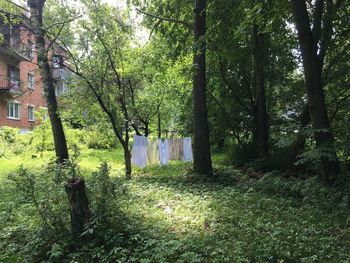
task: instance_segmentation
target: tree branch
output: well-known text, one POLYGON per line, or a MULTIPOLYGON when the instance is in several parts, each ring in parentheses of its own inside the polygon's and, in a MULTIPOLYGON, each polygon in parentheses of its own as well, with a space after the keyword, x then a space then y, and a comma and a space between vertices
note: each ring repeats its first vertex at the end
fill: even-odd
POLYGON ((153 18, 157 19, 161 21, 171 22, 180 24, 191 30, 193 29, 193 25, 185 21, 171 18, 168 18, 156 15, 156 14, 149 13, 140 9, 136 8, 136 11, 146 15, 153 18))
POLYGON ((324 0, 316 0, 315 7, 314 17, 313 26, 312 30, 313 36, 315 43, 318 43, 320 39, 321 32, 322 18, 324 6, 324 0))

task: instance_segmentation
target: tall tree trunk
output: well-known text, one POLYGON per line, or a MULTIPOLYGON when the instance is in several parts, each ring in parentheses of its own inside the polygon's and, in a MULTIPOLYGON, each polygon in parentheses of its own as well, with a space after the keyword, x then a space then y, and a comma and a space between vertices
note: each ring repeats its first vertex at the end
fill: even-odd
POLYGON ((308 99, 309 110, 311 121, 314 131, 314 135, 317 147, 320 152, 326 151, 327 154, 322 154, 320 167, 321 177, 321 183, 328 185, 333 183, 336 176, 340 171, 339 164, 334 145, 334 139, 330 127, 325 101, 322 79, 322 63, 318 54, 318 43, 317 38, 315 41, 316 34, 313 34, 310 26, 310 22, 305 0, 291 0, 298 36, 303 62, 305 79, 306 83, 308 99))
MULTIPOLYGON (((66 140, 61 119, 58 112, 57 102, 54 89, 52 74, 48 59, 48 50, 46 44, 45 33, 43 27, 43 9, 45 4, 45 0, 29 0, 28 3, 30 8, 31 18, 31 26, 33 30, 36 41, 37 57, 41 79, 44 90, 48 111, 53 133, 57 162, 62 163, 69 158, 66 140)), ((76 177, 69 180, 65 187, 70 205, 72 234, 78 239, 83 230, 85 224, 90 220, 91 214, 88 204, 88 200, 85 188, 85 184, 83 178, 76 177)))
POLYGON ((30 8, 31 18, 31 26, 33 30, 36 41, 37 56, 37 60, 39 67, 40 74, 48 109, 48 113, 51 124, 53 135, 57 160, 60 163, 62 163, 69 158, 66 140, 63 128, 62 122, 58 113, 58 108, 55 93, 53 79, 51 70, 48 59, 48 50, 47 50, 43 26, 43 22, 42 17, 45 0, 29 0, 28 3, 30 8))
POLYGON ((193 123, 194 145, 194 150, 193 154, 194 160, 194 172, 202 174, 212 175, 212 166, 210 149, 209 138, 209 132, 207 116, 206 91, 206 16, 206 0, 195 0, 195 7, 194 11, 195 15, 194 31, 195 51, 193 65, 194 69, 193 82, 193 123))
POLYGON ((157 110, 157 115, 158 119, 157 122, 158 120, 157 126, 158 124, 158 138, 161 138, 161 118, 160 109, 160 105, 158 105, 157 110))
POLYGON ((255 59, 255 75, 257 95, 257 137, 258 157, 265 160, 268 156, 268 139, 269 135, 268 130, 268 119, 266 106, 265 85, 264 66, 265 68, 265 36, 259 31, 258 26, 254 23, 253 30, 254 39, 255 59))

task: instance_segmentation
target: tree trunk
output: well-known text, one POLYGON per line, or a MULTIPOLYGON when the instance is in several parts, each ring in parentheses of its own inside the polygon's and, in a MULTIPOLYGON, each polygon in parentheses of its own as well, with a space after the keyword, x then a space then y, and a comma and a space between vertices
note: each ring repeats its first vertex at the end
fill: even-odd
POLYGON ((46 45, 45 37, 44 33, 42 17, 45 0, 29 0, 28 3, 30 8, 31 18, 31 26, 33 30, 36 41, 37 56, 37 60, 39 67, 40 74, 48 109, 48 113, 51 124, 53 135, 57 160, 60 163, 62 163, 69 158, 66 140, 63 128, 62 122, 58 113, 58 108, 55 93, 53 79, 51 70, 48 59, 48 51, 46 45))
POLYGON ((210 149, 209 138, 209 132, 207 116, 206 91, 206 16, 206 0, 195 0, 195 18, 194 31, 195 51, 193 65, 194 69, 193 82, 193 124, 194 146, 194 150, 193 154, 194 160, 194 172, 202 174, 212 175, 212 166, 210 149))
POLYGON ((158 126, 158 138, 161 138, 161 117, 160 110, 160 106, 158 105, 157 109, 158 123, 157 122, 158 126))
MULTIPOLYGON (((52 128, 56 153, 57 161, 62 163, 69 158, 66 140, 61 119, 59 118, 57 103, 54 88, 52 74, 48 59, 48 52, 45 39, 42 17, 45 0, 29 0, 28 3, 30 8, 31 18, 31 25, 36 39, 37 59, 38 64, 48 109, 48 112, 52 128)), ((65 187, 70 205, 71 215, 71 222, 72 232, 75 237, 79 238, 85 224, 89 221, 91 214, 88 205, 88 200, 85 189, 85 184, 83 178, 72 178, 65 187)))
POLYGON ((125 145, 123 145, 124 152, 125 168, 125 175, 127 179, 131 179, 132 168, 131 167, 131 153, 129 148, 128 143, 125 145))
POLYGON ((144 126, 145 124, 145 137, 148 137, 149 133, 149 123, 147 122, 145 122, 144 126))
POLYGON ((133 128, 136 134, 136 135, 141 136, 141 134, 137 126, 138 125, 132 124, 131 125, 133 128))
POLYGON ((126 179, 131 179, 132 170, 131 165, 131 153, 129 147, 129 132, 128 130, 129 126, 129 122, 126 118, 125 124, 124 122, 125 132, 125 140, 123 144, 124 153, 125 167, 125 173, 126 179))
POLYGON ((314 135, 317 147, 320 152, 326 151, 327 154, 322 154, 320 167, 321 177, 321 182, 325 185, 333 184, 336 176, 340 171, 339 164, 334 145, 334 139, 330 129, 330 125, 326 108, 322 79, 322 64, 317 53, 318 51, 318 41, 315 41, 314 36, 311 30, 309 16, 307 10, 305 0, 291 0, 298 36, 303 62, 305 79, 306 83, 308 99, 309 110, 311 121, 314 131, 314 135))
POLYGON ((268 119, 266 106, 265 85, 264 67, 265 65, 265 44, 264 35, 258 31, 258 26, 254 23, 253 30, 254 39, 255 55, 255 73, 257 96, 257 139, 258 157, 265 160, 268 156, 268 136, 269 138, 268 129, 268 125, 267 121, 268 119))
POLYGON ((70 205, 71 227, 72 232, 74 237, 79 238, 84 229, 84 227, 89 221, 91 217, 91 213, 89 207, 88 200, 86 195, 84 178, 76 177, 70 179, 65 187, 66 192, 68 196, 68 198, 70 205))

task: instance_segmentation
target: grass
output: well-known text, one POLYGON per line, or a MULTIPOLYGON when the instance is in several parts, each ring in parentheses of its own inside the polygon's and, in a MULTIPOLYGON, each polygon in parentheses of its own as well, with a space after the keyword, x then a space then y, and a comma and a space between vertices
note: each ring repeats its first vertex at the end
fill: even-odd
MULTIPOLYGON (((118 149, 108 150, 99 150, 89 149, 85 147, 82 147, 82 152, 78 162, 81 169, 87 172, 96 170, 102 161, 107 161, 114 171, 119 171, 124 168, 123 160, 123 156, 122 152, 118 149)), ((54 157, 54 153, 49 151, 44 152, 43 158, 40 158, 37 154, 33 159, 31 154, 27 151, 22 154, 3 158, 0 158, 0 181, 6 177, 10 173, 15 171, 21 165, 23 165, 30 170, 39 170, 46 164, 51 161, 54 157)))
MULTIPOLYGON (((222 164, 223 156, 214 156, 215 167, 219 178, 214 181, 204 177, 191 174, 191 164, 173 162, 165 167, 152 166, 144 169, 134 169, 134 179, 129 181, 120 176, 123 167, 121 150, 95 150, 83 149, 80 159, 80 166, 87 178, 87 185, 91 184, 90 173, 96 170, 102 160, 107 160, 112 168, 111 172, 114 182, 117 187, 116 194, 110 202, 115 204, 123 219, 118 216, 111 217, 110 227, 124 225, 120 234, 104 229, 103 234, 104 241, 90 244, 74 249, 63 249, 61 254, 57 252, 57 246, 46 255, 52 255, 53 251, 58 254, 50 259, 51 262, 350 262, 350 213, 346 194, 337 195, 336 191, 321 188, 313 181, 286 180, 275 174, 267 174, 259 180, 250 178, 238 171, 222 164)), ((33 240, 27 237, 22 240, 17 236, 19 232, 13 229, 18 228, 34 236, 38 228, 33 209, 28 208, 28 203, 16 203, 17 198, 12 184, 6 180, 6 175, 22 163, 31 170, 38 170, 49 160, 52 153, 46 153, 45 159, 33 159, 22 156, 17 156, 10 159, 0 159, 0 176, 2 183, 0 187, 0 219, 5 221, 0 238, 0 253, 7 262, 21 262, 24 257, 23 247, 33 246, 33 240), (9 208, 13 217, 9 218, 9 208)), ((89 191, 93 199, 93 187, 89 191)))

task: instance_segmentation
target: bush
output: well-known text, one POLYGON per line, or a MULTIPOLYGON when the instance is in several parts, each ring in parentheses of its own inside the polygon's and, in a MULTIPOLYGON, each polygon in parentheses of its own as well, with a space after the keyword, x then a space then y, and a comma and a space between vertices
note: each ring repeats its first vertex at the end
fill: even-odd
POLYGON ((88 148, 93 149, 110 149, 115 148, 117 147, 117 143, 115 135, 109 130, 98 130, 97 127, 91 127, 87 132, 86 139, 86 143, 88 148))
POLYGON ((69 127, 65 127, 65 132, 68 143, 68 146, 75 145, 85 145, 86 143, 87 131, 83 129, 74 129, 69 127))
POLYGON ((16 142, 19 135, 19 129, 16 128, 6 127, 7 126, 0 128, 0 137, 1 141, 8 142, 6 143, 12 144, 16 142))
POLYGON ((253 143, 247 143, 241 146, 235 143, 230 145, 226 146, 227 150, 227 155, 229 159, 232 164, 237 166, 241 166, 255 158, 256 158, 256 148, 253 143))
POLYGON ((43 121, 42 122, 39 126, 38 126, 34 128, 33 132, 33 136, 32 143, 36 151, 39 152, 43 153, 45 151, 53 151, 54 149, 54 144, 52 132, 49 120, 48 119, 43 121))

